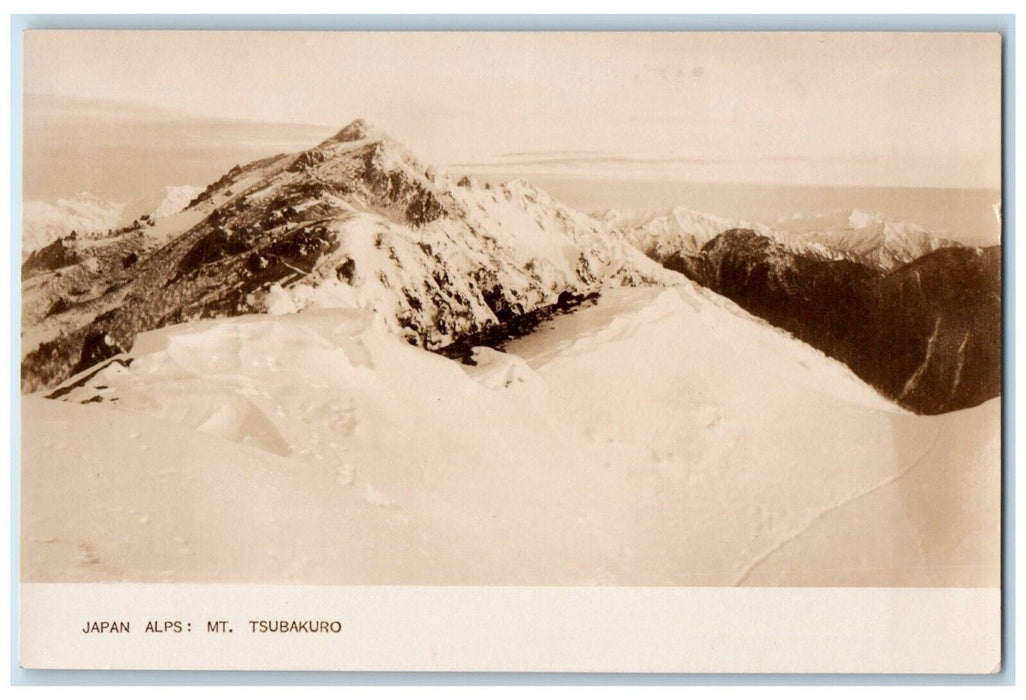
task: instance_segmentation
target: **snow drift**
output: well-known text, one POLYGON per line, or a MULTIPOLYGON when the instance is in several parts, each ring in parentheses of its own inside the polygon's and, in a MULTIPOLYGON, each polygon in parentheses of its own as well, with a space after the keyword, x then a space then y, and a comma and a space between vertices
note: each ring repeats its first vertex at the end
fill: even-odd
POLYGON ((704 290, 685 283, 678 287, 606 290, 598 304, 551 320, 534 334, 510 343, 507 353, 481 348, 472 367, 406 344, 368 309, 308 309, 300 313, 195 321, 142 334, 131 352, 69 380, 51 398, 25 397, 23 418, 22 573, 30 581, 172 581, 349 584, 886 585, 996 586, 999 579, 999 402, 938 417, 911 416, 879 396, 844 367, 704 290))

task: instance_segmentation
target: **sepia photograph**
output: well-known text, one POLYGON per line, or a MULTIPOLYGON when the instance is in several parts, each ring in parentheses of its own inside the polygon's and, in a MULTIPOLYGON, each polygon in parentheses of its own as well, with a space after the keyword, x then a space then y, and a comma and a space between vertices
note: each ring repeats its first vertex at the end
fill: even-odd
MULTIPOLYGON (((86 590, 81 584, 244 585, 299 587, 566 587, 612 593, 630 589, 774 589, 776 596, 809 590, 979 591, 988 596, 981 629, 999 630, 1002 557, 1002 35, 989 32, 434 32, 30 30, 23 37, 20 305, 20 575, 23 591, 86 590)), ((217 631, 337 633, 346 619, 240 619, 217 631)), ((67 624, 77 639, 143 632, 145 621, 99 612, 67 624)), ((176 618, 179 634, 204 623, 176 618)), ((23 606, 23 631, 36 623, 23 606)))

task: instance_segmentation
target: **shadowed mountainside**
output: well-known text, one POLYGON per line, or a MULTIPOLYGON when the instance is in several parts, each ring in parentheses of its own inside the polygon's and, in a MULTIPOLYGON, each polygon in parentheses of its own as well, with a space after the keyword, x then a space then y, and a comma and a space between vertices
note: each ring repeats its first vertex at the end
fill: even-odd
POLYGON ((662 264, 735 301, 740 306, 848 365, 856 374, 901 405, 919 413, 934 414, 975 406, 1001 393, 1001 247, 976 248, 944 247, 886 273, 852 261, 830 261, 795 253, 779 243, 748 229, 731 229, 708 241, 697 255, 676 252, 665 258, 662 264))

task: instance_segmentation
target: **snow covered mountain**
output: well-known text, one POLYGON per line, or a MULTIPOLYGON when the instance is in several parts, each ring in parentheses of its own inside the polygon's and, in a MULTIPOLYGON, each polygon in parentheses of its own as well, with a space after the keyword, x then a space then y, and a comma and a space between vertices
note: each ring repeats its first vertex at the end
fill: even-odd
POLYGON ((602 220, 653 259, 743 306, 747 310, 847 364, 864 380, 905 407, 920 413, 941 413, 978 404, 1001 393, 1001 250, 996 246, 977 248, 933 235, 921 227, 858 211, 795 217, 777 222, 775 227, 730 220, 678 207, 666 215, 614 210, 601 215, 602 220))
POLYGON ((71 198, 59 199, 54 202, 38 201, 25 202, 22 214, 22 251, 23 260, 31 252, 50 244, 58 238, 69 235, 73 231, 84 234, 91 232, 102 232, 119 227, 126 204, 111 202, 85 192, 71 198))
POLYGON ((608 285, 675 284, 682 278, 654 262, 602 223, 558 203, 523 180, 494 187, 466 178, 455 180, 419 163, 407 149, 359 119, 317 146, 298 154, 280 155, 235 168, 197 195, 183 212, 143 226, 144 236, 127 229, 101 241, 62 240, 60 253, 26 261, 22 380, 25 391, 51 385, 103 357, 130 346, 138 332, 188 320, 256 312, 285 313, 312 306, 374 309, 392 331, 414 344, 436 349, 467 335, 559 301, 561 294, 581 296, 608 285))
POLYGON ((790 234, 792 238, 807 243, 817 243, 843 253, 850 259, 884 270, 889 270, 941 248, 962 246, 957 241, 937 235, 917 224, 892 220, 882 214, 852 210, 807 216, 798 216, 777 221, 775 227, 790 234))
POLYGON ((26 202, 23 209, 22 230, 22 260, 32 253, 72 233, 89 238, 101 238, 116 229, 123 228, 144 217, 148 220, 165 218, 181 212, 202 189, 189 185, 165 187, 158 195, 127 203, 109 201, 88 193, 81 193, 69 199, 59 199, 54 202, 32 201, 26 202))
POLYGON ((785 245, 793 252, 829 260, 849 260, 887 271, 940 248, 962 245, 956 241, 932 234, 919 225, 891 220, 881 214, 870 214, 856 210, 812 215, 801 215, 779 220, 771 226, 740 220, 734 220, 677 206, 668 213, 641 212, 629 210, 610 210, 598 215, 612 227, 622 231, 631 242, 652 258, 661 261, 674 254, 697 254, 703 246, 724 231, 735 229, 751 230, 785 245))
POLYGON ((750 228, 768 236, 776 235, 770 228, 759 224, 733 220, 676 206, 668 213, 656 213, 632 210, 608 210, 600 214, 600 218, 614 228, 623 231, 628 240, 650 257, 660 261, 675 253, 684 251, 697 252, 710 240, 726 230, 734 228, 750 228))

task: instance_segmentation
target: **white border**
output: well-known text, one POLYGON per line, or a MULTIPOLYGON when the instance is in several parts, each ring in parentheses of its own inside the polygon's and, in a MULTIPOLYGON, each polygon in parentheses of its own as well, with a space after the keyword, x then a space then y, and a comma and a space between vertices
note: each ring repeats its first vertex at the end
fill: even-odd
POLYGON ((165 584, 21 584, 21 619, 33 622, 22 627, 21 665, 28 668, 222 670, 547 672, 636 673, 994 673, 1000 669, 1000 590, 995 588, 957 589, 917 588, 667 588, 600 587, 294 586, 165 584), (337 623, 338 632, 256 632, 254 621, 307 620, 337 623), (93 622, 126 622, 129 632, 86 632, 93 622), (162 631, 176 621, 181 631, 146 632, 147 623, 162 631), (224 620, 223 631, 208 632, 208 623, 224 620))

